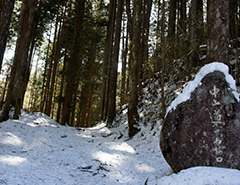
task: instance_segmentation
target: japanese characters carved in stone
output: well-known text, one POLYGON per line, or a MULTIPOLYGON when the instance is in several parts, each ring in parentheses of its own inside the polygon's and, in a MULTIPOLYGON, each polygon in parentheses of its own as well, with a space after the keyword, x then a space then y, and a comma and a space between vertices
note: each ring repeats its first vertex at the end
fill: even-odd
POLYGON ((163 154, 166 160, 172 168, 174 172, 179 172, 180 170, 195 166, 213 166, 240 169, 240 106, 232 92, 232 90, 225 78, 225 74, 219 71, 215 71, 208 74, 202 79, 201 84, 191 94, 191 98, 188 100, 178 105, 175 110, 169 112, 163 124, 160 141, 160 145, 163 154))

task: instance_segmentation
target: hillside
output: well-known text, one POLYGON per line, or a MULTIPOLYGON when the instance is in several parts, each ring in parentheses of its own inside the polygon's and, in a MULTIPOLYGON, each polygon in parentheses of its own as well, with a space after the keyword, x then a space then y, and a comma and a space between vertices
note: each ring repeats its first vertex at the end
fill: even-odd
MULTIPOLYGON (((100 123, 92 128, 75 128, 66 126, 62 126, 42 113, 35 113, 31 114, 23 111, 19 120, 9 120, 0 124, 0 184, 15 185, 39 185, 46 184, 51 185, 55 184, 82 185, 104 184, 108 185, 123 184, 135 185, 142 184, 177 185, 181 184, 210 185, 240 185, 240 171, 230 169, 207 167, 197 167, 181 171, 180 173, 174 174, 162 155, 159 145, 160 130, 162 122, 160 109, 161 105, 160 100, 160 77, 157 73, 154 77, 145 81, 142 99, 139 107, 140 123, 141 131, 130 140, 128 136, 127 113, 126 105, 119 114, 115 123, 115 127, 108 129, 104 123, 100 123)), ((174 77, 171 81, 165 84, 166 102, 168 104, 179 94, 186 83, 183 81, 174 82, 174 77)))

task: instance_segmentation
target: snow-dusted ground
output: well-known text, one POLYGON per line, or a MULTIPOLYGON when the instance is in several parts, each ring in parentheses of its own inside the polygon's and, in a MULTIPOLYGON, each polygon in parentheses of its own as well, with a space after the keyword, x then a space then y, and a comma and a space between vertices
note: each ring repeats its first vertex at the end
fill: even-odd
POLYGON ((220 168, 202 167, 197 167, 186 170, 174 175, 164 159, 159 148, 160 122, 157 122, 153 128, 147 126, 142 128, 141 132, 129 140, 127 134, 127 127, 124 123, 115 128, 107 129, 103 123, 98 125, 93 128, 74 128, 62 126, 57 123, 42 113, 37 113, 33 114, 23 113, 19 120, 11 120, 1 123, 0 127, 0 184, 15 185, 39 185, 37 184, 59 185, 88 184, 86 185, 105 184, 113 185, 118 184, 147 184, 152 185, 156 184, 165 185, 182 185, 186 184, 207 185, 240 185, 240 171, 220 168))
MULTIPOLYGON (((118 116, 115 123, 115 127, 110 129, 106 128, 104 122, 92 128, 74 128, 60 125, 42 113, 37 113, 31 114, 23 112, 19 120, 9 120, 0 124, 0 184, 15 185, 95 185, 113 185, 117 184, 142 185, 231 185, 240 185, 240 171, 238 170, 210 167, 196 167, 184 170, 177 174, 174 174, 162 155, 159 145, 161 122, 159 118, 161 114, 160 87, 159 74, 147 82, 143 91, 143 95, 139 109, 141 131, 131 139, 128 138, 127 115, 127 111, 126 106, 118 116)), ((166 102, 168 106, 172 101, 181 91, 181 87, 172 80, 165 84, 166 102)))

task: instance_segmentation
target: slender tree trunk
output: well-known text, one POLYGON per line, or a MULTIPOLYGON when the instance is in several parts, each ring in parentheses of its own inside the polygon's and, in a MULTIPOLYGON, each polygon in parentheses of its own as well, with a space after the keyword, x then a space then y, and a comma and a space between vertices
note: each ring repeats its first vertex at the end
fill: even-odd
POLYGON ((163 0, 162 7, 162 21, 161 32, 162 53, 162 63, 161 80, 161 94, 162 112, 164 116, 165 113, 165 105, 164 88, 164 82, 165 66, 165 0, 163 0))
POLYGON ((14 6, 15 0, 2 0, 0 3, 1 4, 0 19, 0 70, 1 72, 1 68, 4 54, 6 46, 8 36, 9 32, 8 32, 11 20, 13 10, 14 6))
POLYGON ((17 34, 21 35, 18 37, 19 41, 18 43, 18 40, 17 43, 14 59, 15 61, 20 63, 20 69, 17 70, 15 85, 17 94, 16 95, 15 100, 16 104, 15 105, 15 109, 13 117, 14 119, 18 119, 20 114, 21 114, 21 109, 23 105, 24 93, 25 95, 27 85, 28 83, 30 72, 30 62, 28 54, 29 49, 31 40, 33 23, 34 23, 34 16, 35 10, 37 6, 37 0, 29 0, 27 1, 23 0, 23 6, 21 11, 24 12, 23 18, 23 22, 21 24, 20 22, 20 27, 21 31, 17 34), (26 45, 24 46, 21 44, 17 44, 20 42, 21 43, 26 42, 26 45), (17 50, 17 46, 21 48, 20 50, 17 50), (24 56, 21 56, 24 52, 24 56), (15 58, 19 58, 20 57, 20 60, 15 58), (24 5, 25 3, 25 9, 24 7, 23 9, 24 5))
POLYGON ((111 65, 110 83, 109 90, 109 104, 108 121, 108 125, 112 125, 112 123, 116 115, 116 99, 117 81, 117 73, 118 67, 119 49, 120 44, 121 26, 122 19, 123 5, 123 0, 118 0, 117 12, 116 19, 116 24, 115 35, 113 51, 113 57, 110 65, 111 65))
POLYGON ((169 15, 168 32, 168 38, 169 42, 170 50, 169 56, 173 58, 171 59, 174 59, 176 55, 175 52, 175 33, 176 29, 175 31, 176 24, 175 26, 176 20, 176 0, 170 0, 169 15))
POLYGON ((6 78, 6 79, 3 91, 1 98, 0 106, 0 110, 2 110, 2 109, 4 102, 6 91, 9 80, 9 73, 6 78))
POLYGON ((91 112, 92 106, 92 101, 93 97, 92 99, 93 95, 93 86, 91 86, 90 89, 89 95, 88 108, 88 112, 86 122, 86 126, 89 127, 90 125, 91 112))
POLYGON ((127 69, 129 73, 129 75, 127 77, 126 94, 126 102, 130 101, 129 100, 130 90, 130 75, 131 71, 130 73, 133 57, 132 53, 133 33, 133 21, 131 13, 131 7, 130 9, 131 5, 130 0, 126 0, 126 11, 128 20, 127 25, 128 23, 127 27, 127 31, 129 36, 129 48, 128 65, 128 69, 127 69))
POLYGON ((51 85, 50 87, 51 83, 51 78, 52 76, 54 56, 56 52, 54 51, 56 51, 57 39, 58 28, 59 20, 58 16, 57 15, 55 26, 54 38, 52 51, 51 56, 51 58, 49 64, 49 68, 47 74, 47 80, 45 90, 46 88, 45 93, 45 108, 44 113, 49 116, 50 116, 50 112, 51 106, 49 103, 50 96, 51 90, 50 91, 51 85))
POLYGON ((70 119, 69 126, 75 126, 75 114, 76 108, 77 94, 78 91, 75 91, 73 97, 73 104, 72 109, 70 115, 71 113, 70 119))
POLYGON ((239 7, 238 2, 237 4, 237 9, 235 17, 235 32, 236 48, 236 56, 235 71, 235 76, 236 84, 239 85, 239 47, 238 49, 239 43, 238 45, 239 41, 238 38, 239 30, 238 32, 239 24, 238 19, 239 13, 238 15, 239 7))
POLYGON ((87 0, 77 0, 76 3, 76 15, 74 31, 73 42, 70 59, 71 60, 68 67, 68 76, 64 102, 63 108, 62 119, 62 124, 68 124, 70 119, 70 114, 72 106, 72 98, 74 93, 77 89, 78 80, 77 76, 80 76, 76 73, 78 73, 81 65, 79 60, 78 57, 78 51, 80 46, 79 43, 78 39, 80 39, 83 22, 83 18, 85 6, 85 1, 87 0))
MULTIPOLYGON (((126 31, 126 34, 125 45, 124 42, 122 43, 124 48, 122 54, 122 76, 121 91, 121 105, 125 104, 126 88, 126 79, 127 61, 128 45, 128 31, 126 31)), ((129 28, 125 29, 128 30, 128 29, 129 28)), ((123 39, 124 41, 124 38, 123 39)))
MULTIPOLYGON (((148 71, 151 69, 149 68, 148 67, 148 54, 149 56, 148 50, 148 46, 149 28, 149 24, 151 12, 152 6, 152 0, 144 0, 143 22, 142 43, 142 63, 143 68, 142 75, 141 79, 147 78, 151 76, 147 76, 152 73, 148 71)), ((140 84, 141 86, 141 83, 140 84)))
POLYGON ((24 0, 23 1, 20 18, 19 28, 18 32, 18 36, 13 64, 7 95, 6 100, 1 117, 1 121, 6 121, 9 117, 9 111, 13 105, 15 109, 13 117, 18 118, 21 111, 24 94, 26 89, 26 85, 28 80, 30 71, 29 66, 30 68, 30 62, 28 59, 28 54, 31 40, 31 36, 33 24, 35 9, 38 1, 34 0, 28 1, 24 0))
POLYGON ((66 60, 67 56, 66 53, 67 53, 66 49, 65 48, 65 53, 64 60, 63 69, 61 82, 59 96, 58 107, 57 112, 57 116, 56 120, 59 124, 60 122, 61 112, 62 106, 62 104, 63 100, 62 102, 63 96, 63 89, 65 77, 66 60))
POLYGON ((139 131, 136 126, 138 125, 139 116, 137 111, 138 97, 139 74, 140 64, 141 59, 139 55, 139 50, 141 42, 141 20, 142 14, 141 16, 142 5, 142 1, 140 0, 134 0, 133 21, 134 19, 133 26, 133 43, 132 47, 133 61, 131 65, 130 78, 130 93, 129 102, 128 115, 129 133, 129 137, 132 137, 139 131))
POLYGON ((93 87, 94 89, 93 77, 95 73, 95 65, 96 53, 97 45, 95 42, 94 45, 91 46, 90 50, 90 54, 89 54, 85 73, 86 73, 85 77, 85 81, 83 87, 83 89, 81 97, 81 107, 82 105, 80 112, 80 126, 83 127, 88 127, 89 125, 91 110, 92 105, 93 87))
POLYGON ((46 83, 45 85, 46 81, 47 73, 48 62, 48 58, 50 47, 51 41, 50 41, 52 26, 51 27, 50 32, 48 40, 48 44, 46 56, 45 63, 43 78, 43 82, 41 95, 41 99, 40 112, 42 112, 46 109, 44 109, 47 96, 46 98, 46 83))
POLYGON ((115 20, 116 6, 116 0, 110 0, 110 6, 109 13, 108 17, 109 17, 107 29, 107 34, 105 42, 105 46, 103 62, 103 77, 102 81, 101 100, 101 120, 106 120, 107 113, 108 107, 108 93, 109 83, 108 85, 109 79, 109 74, 108 76, 110 69, 110 60, 112 56, 113 37, 114 27, 115 20))
POLYGON ((221 62, 227 64, 228 64, 229 57, 228 53, 229 41, 229 1, 227 0, 212 0, 209 2, 208 15, 208 28, 207 49, 207 61, 208 63, 218 61, 216 62, 221 62))
POLYGON ((190 58, 191 60, 191 64, 193 65, 190 65, 195 67, 198 66, 198 56, 196 50, 197 52, 197 0, 192 0, 191 3, 191 34, 190 32, 191 36, 191 44, 192 48, 191 48, 192 50, 190 58))
POLYGON ((53 94, 54 90, 56 74, 59 61, 60 49, 61 49, 60 47, 62 39, 61 34, 62 36, 61 32, 61 28, 62 30, 61 24, 59 27, 58 36, 56 44, 56 48, 54 56, 54 64, 52 74, 51 81, 51 85, 48 98, 48 102, 47 104, 48 106, 46 110, 46 114, 49 115, 50 115, 52 103, 53 94))

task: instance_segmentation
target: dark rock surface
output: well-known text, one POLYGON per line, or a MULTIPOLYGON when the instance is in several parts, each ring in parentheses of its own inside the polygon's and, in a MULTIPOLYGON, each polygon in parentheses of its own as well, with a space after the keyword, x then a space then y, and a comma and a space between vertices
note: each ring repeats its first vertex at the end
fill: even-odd
POLYGON ((240 105, 233 93, 233 91, 225 78, 225 74, 219 71, 214 71, 202 78, 201 83, 191 94, 190 99, 179 104, 175 109, 168 113, 163 123, 162 131, 161 132, 160 145, 163 154, 166 160, 172 168, 174 172, 179 172, 180 170, 195 166, 213 166, 240 169, 240 105))

